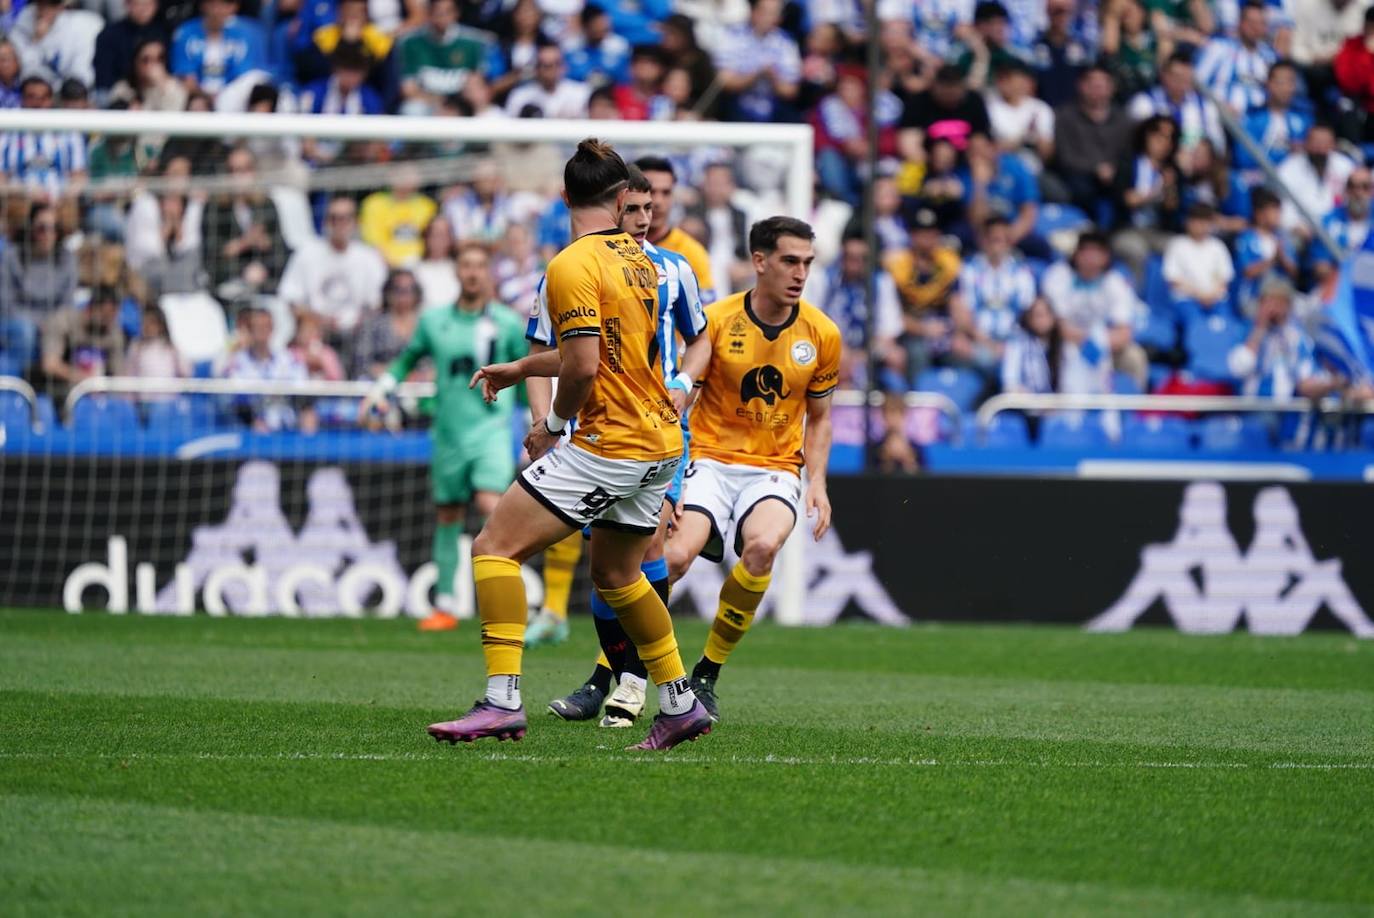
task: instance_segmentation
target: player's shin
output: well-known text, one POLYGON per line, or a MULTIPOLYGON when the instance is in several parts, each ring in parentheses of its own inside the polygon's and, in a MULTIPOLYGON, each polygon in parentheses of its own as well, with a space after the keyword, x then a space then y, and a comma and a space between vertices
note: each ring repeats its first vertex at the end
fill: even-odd
POLYGON ((601 590, 601 594, 617 616, 634 645, 650 676, 659 688, 661 712, 673 715, 685 713, 692 709, 696 699, 688 686, 672 625, 666 606, 642 573, 639 579, 627 587, 601 590))
POLYGON ((481 623, 481 638, 488 676, 487 700, 493 704, 513 710, 521 706, 519 679, 521 670, 526 611, 525 591, 519 563, 511 559, 485 555, 473 558, 473 570, 477 605, 481 623))
POLYGON ((769 573, 757 576, 749 573, 742 562, 736 564, 722 586, 717 613, 708 636, 704 655, 693 671, 693 678, 718 679, 720 669, 752 624, 771 577, 769 573))
POLYGON ((610 694, 610 682, 613 675, 617 677, 623 672, 626 657, 637 655, 633 645, 620 622, 614 609, 609 606, 598 591, 592 590, 591 608, 601 650, 594 673, 588 682, 600 689, 606 694, 610 694))

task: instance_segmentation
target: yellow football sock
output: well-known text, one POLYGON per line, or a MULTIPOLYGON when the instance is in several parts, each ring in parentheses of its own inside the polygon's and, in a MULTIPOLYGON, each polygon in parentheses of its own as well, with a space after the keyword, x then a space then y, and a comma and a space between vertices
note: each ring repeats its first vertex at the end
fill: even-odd
POLYGON ((599 591, 606 602, 615 611, 626 633, 634 643, 639 655, 655 684, 660 685, 682 679, 685 675, 667 607, 642 574, 638 581, 624 588, 599 591))
POLYGON ((580 532, 576 532, 545 549, 543 573, 545 594, 543 607, 560 619, 566 619, 575 571, 583 550, 583 539, 580 532))
POLYGON ((756 576, 749 573, 741 562, 736 565, 722 586, 717 613, 708 636, 704 656, 716 664, 723 664, 752 624, 761 601, 771 579, 771 574, 756 576))
POLYGON ((472 558, 477 608, 481 623, 481 639, 488 675, 520 675, 526 617, 526 596, 519 563, 511 559, 486 555, 472 558))

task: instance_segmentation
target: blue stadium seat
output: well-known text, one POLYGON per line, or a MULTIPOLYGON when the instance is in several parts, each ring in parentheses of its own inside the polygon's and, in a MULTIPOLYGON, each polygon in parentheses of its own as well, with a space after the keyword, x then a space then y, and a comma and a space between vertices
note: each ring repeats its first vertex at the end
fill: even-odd
POLYGON ((189 434, 213 431, 218 426, 215 405, 211 397, 190 395, 167 400, 147 403, 144 407, 145 427, 150 431, 174 434, 189 434))
POLYGON ((51 397, 46 394, 39 394, 37 401, 38 416, 45 431, 51 431, 58 426, 57 412, 51 397))
POLYGON ((1142 394, 1142 389, 1133 376, 1120 371, 1114 371, 1112 375, 1111 390, 1113 394, 1126 395, 1137 395, 1142 394))
POLYGON ((1090 217, 1077 207, 1067 204, 1045 203, 1040 206, 1035 227, 1035 233, 1045 238, 1057 232, 1085 229, 1091 222, 1090 217))
POLYGON ((28 403, 19 393, 7 390, 0 390, 0 427, 7 430, 14 429, 26 429, 31 425, 30 407, 28 403))
POLYGON ((1096 413, 1082 412, 1063 412, 1049 415, 1044 419, 1040 433, 1040 447, 1048 449, 1080 450, 1103 449, 1109 446, 1109 439, 1102 425, 1100 416, 1096 413))
POLYGON ((1161 311, 1151 308, 1144 324, 1136 329, 1135 340, 1143 347, 1161 352, 1173 351, 1178 342, 1178 327, 1171 311, 1161 311))
POLYGON ((1132 449, 1177 452, 1187 452, 1193 448, 1193 432, 1190 424, 1180 417, 1152 415, 1148 416, 1128 415, 1123 422, 1121 446, 1132 449))
MULTIPOLYGON (((1028 425, 1025 416, 1016 412, 1002 412, 993 417, 986 431, 982 431, 974 440, 975 444, 994 449, 1023 449, 1028 447, 1030 443, 1028 425)), ((969 423, 966 429, 971 431, 977 429, 969 423)))
POLYGON ((134 431, 138 426, 137 413, 133 404, 125 399, 103 395, 85 397, 77 402, 72 417, 72 429, 95 433, 105 433, 117 431, 134 431))
POLYGON ((1163 273, 1163 257, 1153 253, 1147 260, 1144 267, 1142 288, 1140 292, 1142 298, 1152 313, 1171 315, 1173 311, 1173 300, 1172 293, 1163 273))
POLYGON ((1201 450, 1221 452, 1260 451, 1271 449, 1273 445, 1269 431, 1260 419, 1227 415, 1207 417, 1202 421, 1199 443, 1201 450))
POLYGON ((920 391, 938 392, 947 395, 963 411, 967 412, 974 406, 985 385, 982 377, 974 371, 968 369, 950 367, 926 370, 918 375, 915 388, 920 391))
POLYGON ((1228 356, 1233 347, 1243 341, 1246 333, 1245 323, 1224 312, 1217 312, 1212 314, 1196 316, 1186 325, 1184 335, 1184 347, 1188 354, 1188 370, 1199 379, 1223 382, 1231 381, 1232 377, 1228 365, 1228 356))

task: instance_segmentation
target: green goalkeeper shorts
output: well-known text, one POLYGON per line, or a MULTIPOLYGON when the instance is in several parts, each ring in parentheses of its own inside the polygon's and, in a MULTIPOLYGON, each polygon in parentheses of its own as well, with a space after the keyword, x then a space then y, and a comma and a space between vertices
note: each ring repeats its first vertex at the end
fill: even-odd
POLYGON ((501 435, 480 438, 468 438, 461 443, 435 439, 431 467, 431 479, 435 505, 467 504, 478 490, 502 494, 512 482, 515 472, 515 464, 511 440, 502 430, 501 435))

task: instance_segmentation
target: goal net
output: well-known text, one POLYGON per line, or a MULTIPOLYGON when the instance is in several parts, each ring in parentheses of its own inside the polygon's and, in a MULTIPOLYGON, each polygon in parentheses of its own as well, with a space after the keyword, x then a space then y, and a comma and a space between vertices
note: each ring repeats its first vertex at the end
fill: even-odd
MULTIPOLYGON (((812 217, 812 140, 808 127, 434 118, 13 110, 0 112, 0 144, 76 152, 3 175, 4 258, 0 310, 0 605, 155 614, 421 616, 429 611, 436 574, 430 559, 434 520, 429 474, 432 370, 421 363, 399 391, 401 411, 359 425, 358 400, 409 337, 419 310, 451 304, 461 288, 455 253, 476 242, 486 254, 492 297, 527 315, 543 265, 567 241, 568 217, 558 198, 563 163, 578 140, 591 134, 612 142, 627 160, 650 154, 669 158, 678 176, 673 222, 706 242, 720 294, 749 284, 737 222, 778 213, 812 217)), ((793 546, 778 576, 777 618, 801 623, 804 560, 793 546)), ((703 562, 677 593, 682 607, 712 614, 721 573, 703 562)), ((473 614, 466 537, 455 586, 459 615, 473 614)), ((517 455, 527 413, 518 408, 507 446, 517 455)), ((531 604, 543 594, 535 561, 526 573, 531 604)))

